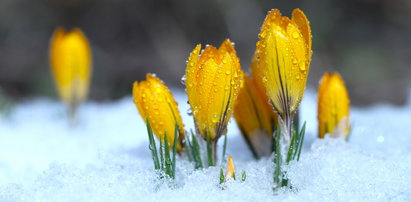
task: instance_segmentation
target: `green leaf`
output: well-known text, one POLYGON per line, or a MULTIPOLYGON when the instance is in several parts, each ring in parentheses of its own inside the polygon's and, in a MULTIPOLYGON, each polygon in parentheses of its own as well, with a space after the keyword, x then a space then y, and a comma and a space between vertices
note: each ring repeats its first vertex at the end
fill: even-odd
POLYGON ((174 140, 172 151, 172 173, 171 171, 172 176, 171 176, 174 180, 175 178, 176 161, 177 145, 177 140, 179 136, 178 132, 179 130, 178 124, 176 123, 175 125, 174 140))
POLYGON ((197 139, 193 133, 192 136, 192 142, 193 148, 192 146, 193 155, 195 162, 195 167, 196 169, 201 168, 203 168, 203 165, 201 157, 200 148, 199 144, 197 140, 197 139))
POLYGON ((223 172, 223 168, 220 168, 220 184, 224 183, 225 179, 225 177, 223 172))
POLYGON ((297 161, 299 161, 300 156, 301 152, 304 139, 306 126, 306 122, 305 121, 299 135, 299 141, 297 157, 297 161))
POLYGON ((186 149, 186 154, 188 158, 189 161, 192 162, 194 161, 192 146, 192 145, 189 139, 189 135, 186 135, 185 138, 185 142, 187 146, 186 149))
POLYGON ((169 145, 167 135, 164 135, 164 146, 165 150, 164 148, 165 156, 165 170, 167 175, 171 177, 171 161, 170 156, 169 145))
POLYGON ((243 170, 242 175, 241 181, 244 182, 246 179, 246 171, 244 171, 243 170))
POLYGON ((225 161, 226 148, 227 144, 227 135, 225 135, 224 138, 223 150, 222 155, 222 160, 223 162, 222 163, 226 162, 225 161))
POLYGON ((158 157, 157 150, 153 134, 152 129, 149 122, 148 118, 147 117, 146 122, 147 131, 149 138, 149 149, 151 150, 153 162, 154 162, 154 167, 157 171, 158 170, 160 169, 160 165, 158 157))
POLYGON ((294 150, 296 145, 297 133, 294 131, 293 130, 292 137, 290 145, 287 156, 286 162, 287 164, 292 160, 294 155, 292 154, 296 153, 294 151, 296 150, 294 150))
POLYGON ((159 150, 160 158, 160 164, 161 170, 164 170, 165 166, 164 155, 164 147, 163 142, 164 141, 160 140, 160 146, 159 148, 160 152, 159 150))

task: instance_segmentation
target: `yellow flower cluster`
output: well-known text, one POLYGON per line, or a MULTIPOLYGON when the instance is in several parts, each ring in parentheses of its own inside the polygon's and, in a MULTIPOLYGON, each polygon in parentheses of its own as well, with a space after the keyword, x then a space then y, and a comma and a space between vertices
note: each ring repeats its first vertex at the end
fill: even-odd
MULTIPOLYGON (((251 77, 244 73, 241 69, 239 60, 232 42, 228 38, 217 48, 208 44, 203 50, 201 44, 197 45, 188 56, 185 74, 186 92, 191 109, 197 133, 211 144, 213 156, 212 163, 216 161, 216 154, 215 147, 219 138, 227 133, 227 124, 233 114, 244 136, 257 158, 271 153, 273 134, 278 122, 281 127, 281 135, 275 138, 280 141, 282 161, 285 161, 293 135, 292 120, 303 97, 310 65, 312 52, 311 30, 308 19, 300 9, 293 10, 291 19, 281 15, 280 10, 274 9, 268 13, 261 28, 251 66, 251 77)), ((89 89, 92 65, 92 54, 88 40, 80 29, 76 28, 68 32, 61 28, 57 28, 52 37, 50 45, 50 58, 51 68, 59 95, 64 102, 68 104, 73 114, 80 103, 86 99, 89 89)), ((177 151, 181 152, 186 134, 178 106, 170 91, 162 81, 153 74, 147 74, 145 81, 133 83, 133 94, 134 102, 142 118, 148 121, 155 135, 163 142, 165 134, 168 141, 173 147, 176 127, 178 127, 177 151)), ((349 123, 349 97, 343 80, 338 73, 326 73, 320 83, 318 95, 318 116, 319 126, 318 135, 321 139, 327 134, 336 137, 347 138, 350 130, 349 123)), ((228 161, 227 178, 235 172, 231 156, 228 161)))

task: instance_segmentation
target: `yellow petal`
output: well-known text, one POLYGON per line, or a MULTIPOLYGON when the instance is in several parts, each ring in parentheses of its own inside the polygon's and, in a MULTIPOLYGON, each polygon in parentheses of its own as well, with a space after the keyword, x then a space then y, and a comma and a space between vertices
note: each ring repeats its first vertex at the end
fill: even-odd
MULTIPOLYGON (((199 68, 197 68, 198 64, 199 56, 201 48, 201 44, 198 44, 190 54, 190 55, 187 61, 186 72, 186 90, 191 106, 198 106, 196 90, 197 78, 198 78, 197 70, 198 72, 199 68)), ((198 109, 192 109, 194 111, 198 109)))
POLYGON ((144 120, 148 119, 154 133, 160 140, 164 140, 164 134, 166 134, 171 147, 173 145, 174 137, 175 124, 177 123, 179 127, 179 139, 177 147, 178 151, 181 151, 181 146, 180 144, 184 137, 184 126, 180 114, 178 110, 178 104, 174 99, 171 93, 165 84, 159 79, 155 75, 147 74, 145 81, 138 82, 134 82, 133 87, 133 98, 136 105, 141 116, 144 120))
POLYGON ((349 105, 350 101, 348 95, 344 82, 340 75, 337 73, 330 74, 326 73, 321 80, 318 92, 318 110, 319 132, 319 137, 323 138, 327 133, 334 137, 347 138, 350 129, 349 126, 349 105))
POLYGON ((222 43, 219 49, 208 45, 199 57, 195 57, 199 52, 200 46, 198 45, 191 54, 188 60, 188 65, 186 71, 186 81, 188 98, 193 114, 197 128, 200 134, 205 138, 209 136, 211 140, 217 139, 225 133, 228 122, 232 114, 232 108, 242 83, 242 74, 238 58, 231 42, 227 40, 222 43), (190 63, 192 60, 196 60, 196 62, 190 63))
MULTIPOLYGON (((256 53, 254 57, 257 62, 254 72, 255 72, 265 88, 271 103, 282 118, 291 116, 297 108, 302 98, 305 89, 306 81, 309 69, 310 60, 307 51, 311 52, 308 48, 305 38, 305 34, 302 33, 298 24, 287 17, 281 15, 278 10, 272 10, 267 16, 260 32, 260 39, 257 43, 256 53)), ((300 14, 295 14, 299 17, 300 14)), ((294 12, 298 13, 299 11, 294 12)))
POLYGON ((243 78, 245 79, 244 86, 240 91, 235 105, 234 116, 238 125, 246 139, 254 151, 258 156, 262 156, 266 155, 270 153, 271 149, 272 136, 274 128, 277 123, 277 116, 272 109, 272 108, 268 103, 268 98, 265 93, 265 91, 261 91, 257 86, 256 82, 247 76, 243 78))
POLYGON ((312 43, 312 39, 311 30, 308 19, 307 18, 303 12, 300 9, 296 8, 298 9, 294 9, 292 15, 292 20, 298 27, 298 28, 303 36, 306 43, 306 49, 308 61, 311 61, 311 57, 312 53, 311 54, 312 43))
POLYGON ((67 33, 63 28, 57 28, 55 31, 51 40, 50 49, 50 60, 53 76, 61 99, 71 106, 75 106, 85 99, 88 93, 90 80, 91 68, 91 53, 90 46, 87 39, 80 29, 77 28, 67 33))

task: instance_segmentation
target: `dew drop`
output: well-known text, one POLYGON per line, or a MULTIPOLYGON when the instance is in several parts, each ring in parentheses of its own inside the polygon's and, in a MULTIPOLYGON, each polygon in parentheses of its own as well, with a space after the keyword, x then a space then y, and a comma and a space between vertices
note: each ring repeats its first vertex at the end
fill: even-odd
POLYGON ((297 32, 295 32, 292 34, 293 38, 297 39, 299 37, 299 33, 297 32))
POLYGON ((193 114, 192 110, 191 109, 190 107, 189 109, 187 109, 186 113, 188 114, 186 115, 192 116, 193 114))
POLYGON ((301 71, 305 71, 306 69, 306 68, 304 63, 300 63, 300 67, 299 67, 301 71))
POLYGON ((183 85, 186 85, 186 75, 183 75, 183 76, 180 81, 183 85))
POLYGON ((226 71, 226 75, 230 75, 232 73, 230 71, 226 71))
POLYGON ((298 60, 295 58, 293 58, 292 62, 294 65, 298 63, 298 60))

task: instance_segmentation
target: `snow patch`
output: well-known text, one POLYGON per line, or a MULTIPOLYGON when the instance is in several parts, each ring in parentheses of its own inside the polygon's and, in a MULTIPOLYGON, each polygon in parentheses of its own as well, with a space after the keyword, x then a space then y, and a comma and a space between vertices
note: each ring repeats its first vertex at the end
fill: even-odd
MULTIPOLYGON (((408 128, 411 120, 411 101, 406 107, 398 107, 382 104, 367 108, 352 108, 351 113, 352 133, 349 142, 331 138, 317 139, 316 98, 314 91, 308 90, 301 106, 301 122, 307 119, 307 132, 300 161, 290 163, 287 174, 294 188, 273 193, 273 167, 272 158, 264 158, 258 161, 254 160, 238 130, 233 119, 229 125, 227 154, 233 156, 238 179, 244 169, 248 174, 245 182, 236 181, 230 182, 224 191, 218 186, 220 167, 197 170, 186 160, 177 160, 177 181, 162 183, 154 172, 148 145, 146 129, 130 97, 109 103, 86 103, 79 111, 79 125, 75 128, 68 127, 64 106, 55 100, 39 99, 18 104, 9 116, 0 116, 0 201, 258 201, 273 200, 296 201, 382 201, 411 201, 411 135, 408 128), (176 188, 170 188, 166 183, 174 183, 176 188)), ((193 127, 192 118, 186 114, 188 108, 184 92, 176 89, 175 94, 187 130, 193 127)))

